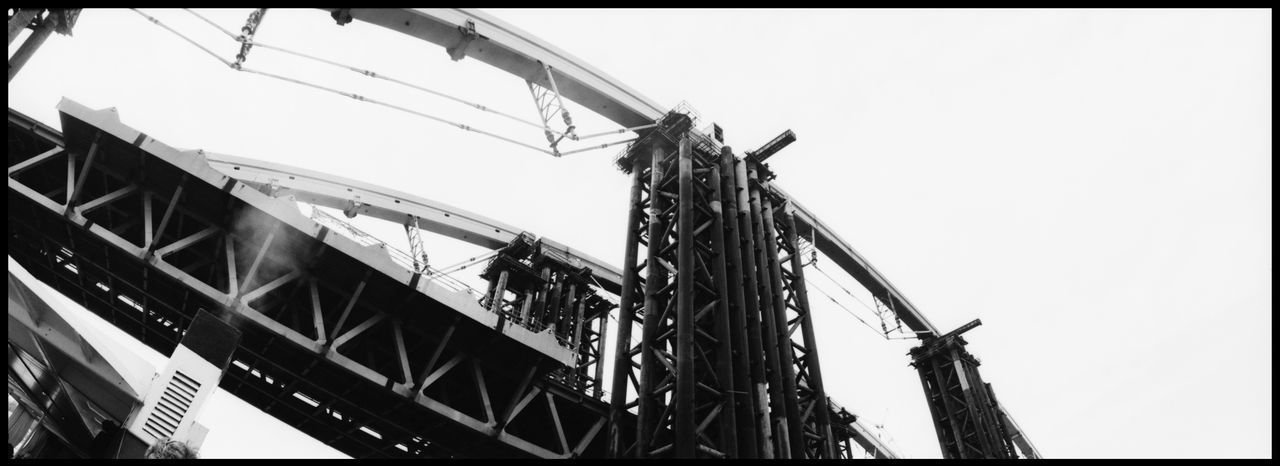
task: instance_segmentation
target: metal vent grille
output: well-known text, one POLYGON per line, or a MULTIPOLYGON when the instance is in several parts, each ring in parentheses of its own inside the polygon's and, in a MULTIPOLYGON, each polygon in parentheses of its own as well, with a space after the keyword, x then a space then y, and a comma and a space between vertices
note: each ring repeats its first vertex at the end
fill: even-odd
POLYGON ((200 383, 179 371, 175 371, 159 400, 144 424, 143 429, 146 433, 157 439, 172 437, 191 405, 200 386, 200 383))

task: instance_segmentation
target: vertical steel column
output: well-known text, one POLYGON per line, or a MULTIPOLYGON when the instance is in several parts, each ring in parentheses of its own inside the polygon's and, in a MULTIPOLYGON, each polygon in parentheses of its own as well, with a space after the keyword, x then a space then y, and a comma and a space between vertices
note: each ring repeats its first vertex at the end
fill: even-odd
POLYGON ((950 426, 940 399, 941 395, 941 389, 935 388, 931 385, 936 383, 931 366, 922 362, 915 362, 922 385, 935 428, 939 443, 944 458, 955 458, 948 446, 952 435, 954 431, 950 426))
POLYGON ((733 349, 733 390, 735 398, 738 449, 740 458, 758 458, 761 454, 760 446, 764 435, 757 427, 758 407, 750 374, 752 366, 749 358, 745 303, 742 279, 744 275, 740 259, 741 242, 738 231, 736 186, 734 172, 734 159, 730 147, 722 147, 719 172, 721 184, 720 194, 723 202, 722 218, 726 243, 725 254, 727 261, 727 282, 731 307, 730 316, 730 338, 733 349))
POLYGON ((776 325, 773 295, 772 277, 768 266, 769 260, 766 255, 766 238, 764 233, 761 203, 761 193, 757 181, 757 172, 754 162, 743 160, 746 171, 746 181, 751 219, 751 233, 755 247, 752 253, 757 265, 756 272, 759 300, 760 320, 763 325, 762 333, 769 389, 771 421, 775 429, 776 454, 778 458, 792 458, 792 450, 786 398, 794 397, 794 393, 785 393, 783 387, 783 372, 780 357, 783 348, 779 344, 778 336, 779 330, 776 325))
POLYGON ((501 312, 505 296, 507 283, 509 278, 509 271, 505 270, 502 270, 499 275, 497 280, 496 287, 492 295, 489 308, 495 312, 501 312))
MULTIPOLYGON (((993 424, 998 430, 998 437, 1004 441, 1002 446, 1005 450, 1008 458, 1017 459, 1018 456, 1016 448, 1011 436, 1009 435, 1007 426, 1004 420, 1004 416, 1000 413, 998 401, 990 383, 984 383, 985 391, 988 401, 987 407, 989 411, 995 418, 993 424)), ((974 368, 974 375, 976 376, 976 368, 974 368)))
MULTIPOLYGON (((555 327, 554 331, 558 337, 564 338, 569 334, 571 321, 574 311, 575 304, 577 300, 577 291, 576 283, 569 283, 568 289, 565 295, 564 303, 561 307, 561 311, 557 316, 554 322, 555 327)), ((562 275, 563 278, 568 279, 568 273, 562 275)))
POLYGON ((481 304, 486 309, 492 309, 492 304, 494 300, 495 291, 497 290, 498 276, 494 276, 489 279, 487 288, 481 304))
MULTIPOLYGON (((817 421, 818 436, 822 439, 821 450, 829 458, 834 457, 835 447, 832 440, 829 410, 821 371, 819 353, 816 341, 812 314, 810 310, 803 270, 803 264, 797 250, 791 254, 792 272, 792 283, 798 310, 803 316, 800 321, 804 347, 806 348, 804 362, 807 369, 814 404, 813 411, 817 421)), ((788 212, 783 218, 788 231, 788 242, 797 246, 796 228, 793 214, 788 212)))
POLYGON ((538 291, 537 297, 533 307, 531 320, 525 325, 529 329, 536 332, 540 330, 541 324, 544 318, 547 300, 547 296, 550 291, 551 284, 550 283, 551 272, 549 266, 544 266, 541 271, 542 285, 542 289, 538 291))
POLYGON ((585 393, 586 383, 589 379, 588 365, 599 364, 599 352, 597 348, 592 348, 590 336, 586 334, 586 323, 584 319, 586 300, 585 296, 578 300, 575 307, 576 311, 571 319, 572 326, 569 330, 571 334, 571 346, 574 350, 577 358, 571 372, 573 375, 572 386, 585 393))
POLYGON ((562 304, 561 299, 563 276, 559 271, 553 271, 550 276, 554 283, 551 293, 547 300, 547 306, 544 311, 545 313, 539 324, 538 330, 544 329, 550 325, 554 325, 560 317, 562 304))
MULTIPOLYGON (((985 406, 974 387, 974 378, 969 375, 970 366, 962 361, 959 352, 952 347, 951 355, 956 373, 956 378, 960 385, 962 394, 967 406, 971 411, 971 420, 976 431, 979 442, 983 449, 985 457, 994 458, 999 457, 997 449, 997 443, 993 438, 992 425, 987 423, 985 406)), ((977 385, 981 387, 982 383, 978 381, 977 385)))
MULTIPOLYGON (((665 148, 650 159, 648 227, 646 271, 643 332, 637 351, 619 341, 619 348, 631 349, 627 357, 617 356, 618 364, 632 365, 638 358, 640 375, 637 385, 637 428, 635 450, 619 448, 619 456, 692 458, 699 457, 739 457, 730 317, 730 280, 726 273, 727 262, 718 152, 699 134, 681 131, 659 134, 651 143, 665 148), (676 142, 676 150, 671 151, 667 142, 676 142)), ((633 374, 616 368, 620 376, 633 374)), ((628 157, 642 156, 632 152, 628 157)))
POLYGON ((966 458, 981 457, 979 456, 970 456, 965 446, 967 435, 959 418, 962 413, 958 412, 961 408, 959 400, 953 399, 953 394, 949 393, 952 385, 947 376, 950 370, 944 370, 945 362, 940 363, 937 358, 930 358, 925 362, 930 366, 934 381, 939 391, 939 399, 946 416, 954 442, 954 452, 944 451, 944 457, 961 459, 966 458))
POLYGON ((977 390, 973 389, 975 385, 982 386, 981 380, 970 375, 971 366, 964 356, 968 356, 967 352, 962 356, 959 348, 954 346, 950 347, 951 364, 962 396, 969 420, 983 452, 981 457, 990 458, 998 458, 1002 456, 998 446, 1000 442, 994 438, 993 425, 986 422, 984 405, 978 395, 977 390))
MULTIPOLYGON (((717 286, 716 290, 718 295, 715 311, 715 325, 717 344, 716 372, 722 388, 726 393, 722 395, 719 425, 724 453, 731 458, 744 457, 739 446, 738 418, 737 407, 741 397, 736 393, 739 389, 735 384, 734 355, 730 326, 730 303, 725 240, 724 215, 722 201, 722 185, 718 154, 713 154, 708 162, 710 173, 707 179, 710 190, 710 206, 711 221, 713 276, 717 286)), ((754 448, 750 455, 754 458, 754 448)))
POLYGON ((773 458, 775 454, 773 450, 773 433, 768 411, 769 399, 766 383, 764 352, 762 345, 762 337, 757 280, 756 275, 755 249, 752 231, 748 188, 745 162, 739 160, 735 167, 735 177, 737 188, 738 231, 741 243, 740 255, 742 268, 743 284, 748 343, 747 348, 750 359, 753 388, 757 408, 758 446, 761 450, 760 457, 765 458, 773 458))
POLYGON ((520 312, 519 321, 522 326, 528 327, 529 325, 530 312, 532 308, 533 301, 535 300, 535 292, 531 289, 529 289, 524 292, 520 312))
POLYGON ((652 158, 650 193, 648 249, 647 247, 644 315, 641 339, 640 366, 635 456, 640 458, 649 457, 653 437, 659 433, 655 427, 661 424, 657 422, 658 409, 664 407, 660 394, 654 394, 657 361, 655 357, 655 349, 659 347, 658 332, 660 321, 666 312, 667 303, 662 299, 661 290, 666 287, 668 280, 664 265, 659 263, 663 247, 668 242, 667 223, 663 218, 670 200, 662 191, 666 177, 663 166, 663 159, 657 156, 652 158))
POLYGON ((678 238, 677 253, 676 363, 677 374, 675 400, 676 417, 674 426, 676 458, 693 458, 695 454, 696 436, 694 418, 694 365, 693 355, 694 311, 694 270, 693 255, 694 251, 693 194, 692 150, 688 132, 680 139, 678 160, 679 192, 677 227, 678 238))
MULTIPOLYGON (((603 379, 604 372, 605 350, 607 347, 608 313, 606 312, 599 317, 599 321, 596 362, 594 376, 595 380, 595 384, 593 388, 593 397, 598 399, 602 397, 604 380, 603 379)), ((612 422, 612 414, 609 421, 612 422)))
MULTIPOLYGON (((639 247, 641 222, 644 211, 640 198, 644 187, 644 159, 637 156, 632 165, 632 186, 630 194, 625 251, 618 317, 617 342, 615 348, 608 429, 609 458, 617 458, 622 456, 624 450, 621 425, 622 418, 626 410, 627 382, 632 374, 632 359, 630 337, 635 318, 635 309, 637 297, 643 300, 637 268, 637 256, 639 247)), ((652 159, 660 157, 660 149, 654 147, 652 159)), ((601 336, 605 334, 602 326, 601 336)))
POLYGON ((584 319, 584 315, 586 299, 584 297, 577 300, 575 317, 572 319, 570 330, 573 336, 572 341, 572 346, 579 349, 582 338, 585 325, 584 319))
MULTIPOLYGON (((757 196, 761 205, 760 209, 763 222, 763 236, 765 254, 771 278, 769 282, 773 308, 774 327, 776 334, 776 346, 779 358, 787 424, 792 458, 804 458, 805 454, 803 430, 795 377, 794 356, 788 323, 786 301, 782 282, 784 278, 779 260, 773 204, 766 190, 759 188, 760 192, 757 196)), ((766 180, 757 171, 756 178, 761 187, 765 186, 766 180)))

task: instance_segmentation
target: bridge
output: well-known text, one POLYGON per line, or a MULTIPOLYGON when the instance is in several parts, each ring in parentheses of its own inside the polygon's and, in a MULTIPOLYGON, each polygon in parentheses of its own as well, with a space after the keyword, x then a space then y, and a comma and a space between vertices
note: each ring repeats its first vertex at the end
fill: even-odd
MULTIPOLYGON (((443 203, 341 177, 263 161, 173 148, 123 123, 113 109, 94 110, 67 99, 59 104, 60 132, 9 109, 9 255, 34 276, 164 355, 171 353, 198 312, 212 313, 243 332, 219 388, 353 457, 622 457, 673 456, 815 458, 896 456, 851 413, 826 396, 807 295, 801 251, 807 246, 823 253, 899 317, 922 341, 913 355, 946 457, 1035 457, 1039 456, 981 378, 959 335, 977 324, 944 334, 844 240, 779 187, 765 160, 787 143, 739 154, 693 128, 694 117, 680 109, 668 111, 564 52, 477 10, 337 9, 334 19, 367 21, 443 46, 454 59, 474 58, 527 80, 533 95, 573 101, 636 133, 615 164, 633 178, 626 253, 620 268, 553 240, 443 203), (297 201, 402 224, 410 236, 427 231, 493 250, 481 275, 488 289, 474 290, 418 260, 417 250, 404 257, 352 237, 340 219, 302 216, 297 201), (604 360, 610 342, 615 360, 604 360)), ((548 122, 563 103, 542 113, 552 155, 562 155, 558 143, 577 138, 571 125, 560 132, 548 122)), ((239 41, 250 47, 264 10, 257 11, 239 41)), ((246 72, 244 47, 232 67, 246 72)))

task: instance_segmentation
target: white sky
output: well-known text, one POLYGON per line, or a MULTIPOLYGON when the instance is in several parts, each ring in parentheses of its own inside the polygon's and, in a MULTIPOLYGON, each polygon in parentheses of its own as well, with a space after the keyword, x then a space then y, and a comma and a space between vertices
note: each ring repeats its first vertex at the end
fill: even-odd
MULTIPOLYGON (((754 148, 789 127, 799 140, 770 161, 780 184, 850 242, 944 331, 980 317, 985 325, 966 335, 986 380, 1046 457, 1271 457, 1271 17, 1268 11, 906 11, 496 10, 491 13, 575 55, 666 107, 687 100, 739 150, 754 148)), ((129 10, 85 10, 70 37, 53 36, 10 84, 9 106, 59 128, 54 106, 63 95, 94 108, 117 106, 123 122, 175 147, 195 148, 295 165, 378 184, 449 203, 555 239, 616 264, 621 263, 628 178, 613 167, 614 148, 559 159, 381 107, 228 69, 129 10)), ((442 48, 359 22, 337 27, 324 11, 271 10, 257 40, 377 71, 532 119, 536 117, 524 82, 473 60, 450 62, 442 48)), ((918 378, 906 362, 910 341, 884 341, 816 291, 811 292, 828 393, 872 424, 884 424, 887 438, 906 457, 940 456, 918 378)), ((206 457, 310 457, 343 456, 225 394, 218 394, 201 417, 211 430, 201 454, 206 457)), ((257 48, 245 64, 447 117, 541 145, 541 131, 503 123, 461 105, 257 48)), ((239 45, 180 10, 144 10, 230 59, 239 45)), ((453 263, 475 250, 429 240, 433 265, 453 263)), ((613 124, 569 104, 582 133, 614 129, 613 124)), ((876 318, 814 272, 809 278, 875 326, 876 318)), ((249 9, 204 12, 223 27, 238 30, 249 9)), ((398 225, 359 225, 403 245, 398 225)))

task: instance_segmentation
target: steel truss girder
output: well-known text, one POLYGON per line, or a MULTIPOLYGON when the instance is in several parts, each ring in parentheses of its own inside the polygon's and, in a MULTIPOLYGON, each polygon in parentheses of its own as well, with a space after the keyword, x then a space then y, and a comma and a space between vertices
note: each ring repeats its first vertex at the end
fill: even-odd
MULTIPOLYGON (((9 182, 11 207, 17 201, 48 223, 51 215, 66 218, 62 222, 69 234, 92 239, 104 253, 80 254, 87 245, 51 243, 37 232, 48 228, 10 216, 10 239, 18 235, 28 244, 43 245, 21 258, 45 257, 34 264, 43 267, 47 274, 62 274, 65 284, 80 290, 82 304, 99 312, 109 312, 111 322, 125 314, 142 312, 140 336, 144 343, 163 348, 176 344, 178 331, 184 327, 180 317, 189 310, 185 297, 181 306, 149 291, 145 277, 140 287, 131 280, 115 280, 110 263, 102 265, 93 262, 112 255, 128 257, 140 264, 144 274, 160 275, 185 287, 185 295, 230 313, 232 318, 252 322, 262 331, 275 334, 271 341, 288 341, 315 354, 321 362, 343 368, 378 386, 406 388, 413 375, 408 364, 401 320, 372 308, 373 316, 363 318, 353 325, 340 324, 326 330, 324 322, 333 320, 334 306, 320 306, 319 289, 338 295, 348 294, 313 276, 309 270, 294 270, 258 278, 257 273, 272 250, 282 247, 272 240, 282 224, 278 222, 258 243, 237 241, 233 229, 174 214, 181 204, 195 202, 179 196, 167 196, 144 183, 128 190, 141 192, 144 199, 168 197, 168 212, 187 226, 174 226, 174 235, 151 231, 153 222, 145 222, 152 240, 140 245, 116 235, 107 224, 86 219, 84 206, 104 207, 120 201, 124 196, 114 189, 85 203, 69 202, 66 206, 40 194, 11 176, 9 182), (374 369, 347 356, 347 347, 380 347, 379 353, 394 355, 391 363, 402 380, 399 384, 374 369), (255 300, 300 291, 313 308, 287 312, 287 307, 264 306, 255 300), (301 332, 286 319, 308 311, 316 318, 312 331, 301 332), (88 293, 96 284, 84 280, 90 269, 109 292, 106 298, 88 293), (227 263, 225 281, 191 275, 211 266, 210 278, 220 275, 216 267, 224 257, 227 263), (371 336, 371 329, 378 325, 390 326, 395 338, 383 342, 371 336), (206 259, 182 255, 208 243, 218 243, 206 259), (249 245, 252 262, 237 264, 237 251, 249 245), (156 325, 169 333, 161 342, 147 336, 156 325), (195 268, 172 260, 200 260, 195 268), (58 257, 53 251, 68 251, 58 257), (236 270, 245 270, 243 277, 236 270)), ((524 453, 546 457, 566 457, 582 454, 603 427, 606 413, 600 408, 584 429, 567 429, 560 421, 567 407, 575 411, 574 419, 582 419, 583 400, 576 394, 543 382, 532 383, 527 390, 542 390, 549 412, 544 418, 560 440, 555 448, 544 447, 496 426, 495 409, 505 409, 513 413, 504 420, 504 426, 522 419, 518 410, 495 405, 488 395, 486 365, 479 356, 452 356, 467 358, 485 402, 486 414, 480 420, 422 393, 402 393, 407 403, 416 404, 485 434, 524 453)), ((360 288, 350 293, 342 313, 350 313, 360 299, 360 288)), ((120 210, 122 215, 149 216, 149 206, 120 210)), ((97 168, 86 164, 79 177, 97 168)), ((28 165, 34 169, 54 158, 28 165)), ((364 422, 374 422, 378 417, 369 415, 364 422)), ((127 177, 118 177, 115 182, 126 183, 127 177)), ((192 182, 205 181, 194 176, 192 182)), ((77 175, 70 169, 68 177, 77 175)))
MULTIPOLYGON (((169 277, 178 275, 152 267, 144 267, 141 272, 144 277, 141 282, 136 282, 136 278, 121 279, 115 276, 109 262, 106 267, 97 266, 94 262, 83 260, 94 255, 84 256, 78 253, 56 258, 53 254, 41 255, 48 264, 47 268, 52 274, 55 270, 61 270, 59 280, 75 294, 80 294, 81 303, 92 303, 90 307, 98 312, 109 312, 109 319, 122 325, 132 321, 138 325, 136 335, 146 343, 163 351, 165 346, 176 344, 177 338, 176 329, 184 328, 182 315, 195 307, 199 303, 211 303, 208 291, 224 293, 228 296, 248 296, 256 291, 262 291, 252 298, 269 296, 298 294, 311 305, 297 308, 288 307, 297 305, 283 305, 263 303, 249 303, 243 312, 251 317, 250 311, 262 311, 256 314, 264 318, 257 320, 259 326, 278 333, 280 342, 290 341, 301 347, 316 346, 337 348, 332 352, 339 357, 348 353, 349 345, 358 345, 377 329, 376 325, 397 327, 396 320, 383 318, 368 325, 358 333, 351 333, 351 329, 344 329, 349 336, 342 344, 331 345, 325 321, 333 322, 336 311, 331 309, 343 309, 342 304, 353 295, 350 288, 343 290, 341 286, 322 281, 312 285, 316 277, 305 276, 278 276, 251 284, 257 289, 238 290, 241 279, 254 261, 276 260, 279 255, 274 247, 263 248, 259 247, 252 250, 251 260, 246 260, 237 266, 234 253, 247 247, 229 239, 235 235, 228 233, 231 228, 220 228, 213 232, 207 229, 227 220, 206 217, 187 207, 187 200, 175 183, 161 190, 157 190, 141 186, 135 189, 129 188, 130 184, 136 181, 141 184, 143 180, 135 180, 126 174, 114 172, 110 167, 95 164, 93 169, 103 171, 103 179, 111 179, 115 188, 98 189, 93 196, 100 200, 96 205, 103 210, 111 210, 113 215, 123 218, 120 222, 104 220, 91 224, 84 219, 84 204, 76 205, 80 212, 72 215, 76 223, 68 222, 64 222, 63 228, 69 231, 77 229, 79 235, 87 235, 91 232, 75 226, 77 223, 87 228, 100 238, 94 241, 106 249, 127 252, 123 256, 134 255, 136 260, 137 254, 152 248, 156 249, 165 248, 199 233, 203 236, 204 242, 190 241, 181 247, 166 249, 162 257, 154 261, 159 264, 168 264, 173 258, 168 255, 190 255, 185 259, 181 259, 184 265, 178 266, 169 263, 171 268, 176 268, 190 278, 208 271, 208 275, 195 280, 185 280, 181 282, 185 290, 182 294, 181 302, 171 301, 163 297, 153 297, 145 277, 149 272, 153 277, 152 282, 163 277, 169 277), (127 302, 113 298, 115 294, 108 294, 106 298, 89 292, 94 286, 94 282, 85 282, 84 275, 66 271, 71 267, 76 267, 80 270, 93 270, 97 276, 102 277, 102 285, 112 290, 123 290, 131 299, 127 302), (161 212, 152 212, 154 205, 158 205, 164 211, 170 211, 169 206, 173 207, 171 213, 172 233, 157 234, 156 216, 161 212), (144 224, 145 238, 138 240, 126 241, 120 237, 123 228, 111 225, 125 225, 129 222, 144 224), (125 207, 126 201, 134 198, 134 193, 143 199, 141 213, 133 207, 125 207), (324 290, 330 296, 335 296, 340 300, 330 304, 321 305, 321 301, 331 301, 327 298, 321 299, 317 290, 324 290), (211 254, 196 244, 218 243, 211 254), (209 264, 225 259, 226 265, 221 271, 209 264), (307 323, 305 313, 307 309, 311 310, 311 324, 307 323), (144 310, 142 318, 133 317, 140 310, 144 310), (300 319, 302 313, 302 324, 289 319, 300 319), (125 188, 132 192, 126 194, 120 194, 125 188), (216 279, 217 274, 223 274, 223 279, 216 279), (144 217, 141 221, 131 217, 144 217), (265 290, 259 285, 264 285, 270 288, 265 290), (306 336, 314 335, 313 339, 306 336), (260 255, 263 259, 257 259, 260 255)), ((62 160, 58 156, 63 150, 56 146, 63 143, 61 135, 51 129, 10 113, 11 131, 17 127, 22 134, 39 137, 54 148, 39 153, 41 159, 62 160)), ((410 380, 405 375, 404 359, 400 354, 406 351, 412 352, 414 347, 404 348, 411 339, 393 329, 393 338, 387 339, 387 343, 379 353, 386 355, 390 374, 404 380, 410 380)), ((374 381, 388 379, 366 363, 356 363, 352 358, 346 357, 351 366, 341 366, 346 370, 352 371, 370 381, 370 374, 377 374, 374 381)), ((188 167, 182 172, 184 177, 190 176, 190 181, 181 183, 181 186, 198 186, 200 181, 210 183, 208 171, 201 172, 188 167)), ((41 237, 39 243, 44 244, 40 249, 44 251, 53 251, 62 247, 71 251, 83 251, 84 245, 79 246, 73 242, 57 246, 48 242, 47 238, 41 237)), ((734 207, 726 207, 722 209, 728 221, 722 225, 729 238, 736 238, 737 234, 728 234, 735 223, 734 207)), ((623 438, 629 437, 628 426, 634 418, 625 412, 626 401, 623 399, 624 409, 615 412, 621 420, 623 438)), ((574 400, 569 403, 557 403, 557 410, 563 410, 565 405, 582 402, 581 395, 561 389, 552 390, 574 400)), ((45 206, 45 210, 59 212, 67 206, 61 202, 54 202, 45 195, 45 199, 40 204, 45 206)), ((11 169, 23 163, 33 167, 43 161, 33 161, 34 157, 18 160, 11 157, 11 169)), ((142 148, 152 147, 158 144, 142 135, 138 135, 135 144, 140 140, 142 148)), ((64 177, 69 179, 75 175, 75 164, 73 159, 68 165, 72 170, 63 173, 64 177)), ((733 201, 732 189, 726 187, 722 200, 733 201)), ((619 314, 628 316, 627 320, 633 320, 636 312, 643 313, 643 308, 619 314)), ((738 397, 737 401, 752 401, 754 397, 740 393, 735 393, 738 397)), ((637 195, 637 201, 632 204, 638 209, 643 209, 649 201, 640 201, 637 195)), ((755 434, 750 428, 742 428, 742 422, 739 421, 739 433, 755 434)), ((637 221, 637 227, 633 231, 647 230, 647 224, 637 221)), ((353 324, 357 325, 370 321, 370 316, 355 320, 353 324)), ((315 256, 323 256, 328 247, 312 252, 315 256)), ((47 228, 33 228, 28 236, 35 237, 37 232, 47 228)), ((614 380, 624 383, 629 379, 634 381, 634 375, 614 380)), ((334 359, 325 357, 325 364, 334 364, 334 359)), ((642 281, 636 281, 635 290, 643 287, 642 281)), ((738 403, 740 407, 744 404, 749 408, 756 407, 752 403, 738 403)), ((630 267, 638 272, 643 270, 644 265, 637 267, 630 267)), ((376 450, 383 451, 392 446, 389 444, 376 450)), ((62 184, 73 184, 66 191, 74 190, 73 183, 69 181, 62 184)), ((619 342, 629 342, 630 338, 619 338, 619 342)), ((736 337, 733 341, 735 345, 743 339, 736 337)), ((372 413, 369 419, 377 419, 376 413, 372 413)), ((624 369, 632 369, 632 364, 626 364, 624 369)), ((725 254, 731 258, 736 258, 737 254, 725 254)), ((628 390, 614 391, 625 395, 628 390)), ((11 189, 11 204, 15 192, 11 189)), ((266 401, 266 403, 280 403, 277 401, 266 401)), ((727 177, 721 174, 721 182, 727 177)), ((89 199, 87 203, 93 203, 95 199, 89 199)), ((198 155, 191 160, 200 160, 198 155)), ((645 216, 636 216, 639 221, 645 216)), ((734 363, 744 358, 735 358, 734 363)), ((596 425, 589 422, 583 425, 596 425)), ((547 430, 554 431, 551 425, 547 430)), ((733 205, 728 202, 721 205, 733 205)), ((601 368, 597 365, 597 374, 601 368)), ((286 303, 292 298, 285 298, 286 303)), ((742 352, 735 347, 735 352, 742 352)), ((80 161, 85 158, 81 154, 80 161)), ((572 441, 573 434, 568 437, 572 441)), ((753 438, 752 434, 745 438, 753 438)), ((731 285, 735 282, 730 278, 731 285)), ((62 290, 67 293, 68 288, 62 290)), ((586 338, 590 338, 588 331, 586 338)), ((143 158, 144 165, 147 159, 143 158)))

